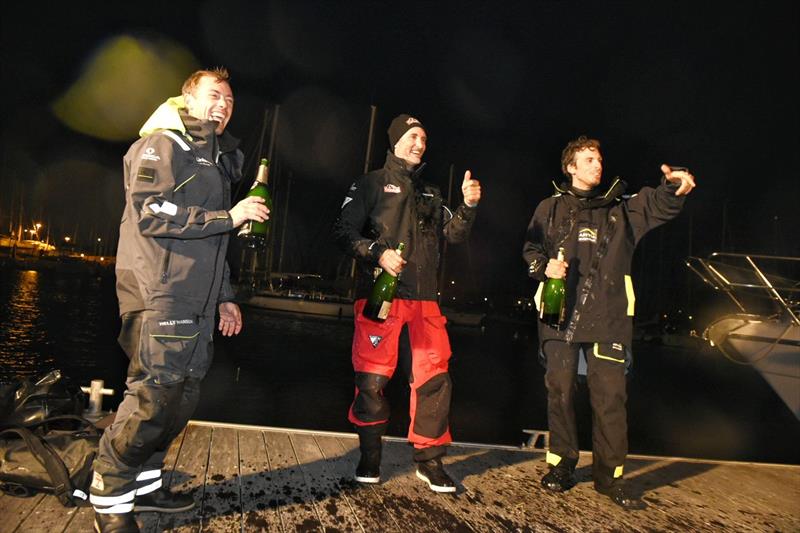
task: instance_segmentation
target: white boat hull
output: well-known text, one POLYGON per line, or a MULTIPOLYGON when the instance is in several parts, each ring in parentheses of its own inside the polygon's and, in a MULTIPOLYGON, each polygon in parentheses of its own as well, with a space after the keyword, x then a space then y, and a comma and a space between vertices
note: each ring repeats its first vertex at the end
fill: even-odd
POLYGON ((725 316, 713 322, 704 333, 704 338, 716 346, 728 357, 737 362, 753 366, 766 380, 798 419, 800 419, 800 326, 786 319, 769 318, 756 315, 739 314, 725 316))

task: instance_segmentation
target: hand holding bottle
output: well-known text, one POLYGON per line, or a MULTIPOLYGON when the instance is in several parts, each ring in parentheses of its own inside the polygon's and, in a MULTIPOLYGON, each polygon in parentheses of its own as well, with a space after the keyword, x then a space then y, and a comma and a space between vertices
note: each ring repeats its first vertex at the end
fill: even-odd
POLYGON ((396 250, 387 250, 381 255, 380 264, 383 270, 374 281, 372 289, 363 309, 363 316, 378 322, 384 322, 389 315, 397 287, 399 273, 406 261, 402 260, 401 256, 404 249, 404 243, 400 242, 396 250), (397 269, 394 273, 389 269, 397 269))
POLYGON ((396 250, 391 248, 384 251, 379 259, 379 266, 391 275, 395 277, 401 272, 403 267, 407 263, 396 250))
POLYGON ((566 277, 566 272, 568 267, 568 263, 562 260, 555 258, 551 258, 548 262, 545 272, 545 276, 550 279, 562 279, 566 277))
POLYGON ((269 210, 265 204, 264 198, 252 196, 245 198, 236 204, 229 212, 234 227, 237 227, 246 221, 251 220, 262 222, 269 219, 269 210))
POLYGON ((539 308, 540 313, 539 318, 544 324, 557 329, 563 329, 566 316, 566 285, 564 279, 566 272, 565 251, 563 247, 559 247, 557 259, 550 259, 546 272, 552 272, 553 276, 547 274, 548 278, 542 290, 539 308))

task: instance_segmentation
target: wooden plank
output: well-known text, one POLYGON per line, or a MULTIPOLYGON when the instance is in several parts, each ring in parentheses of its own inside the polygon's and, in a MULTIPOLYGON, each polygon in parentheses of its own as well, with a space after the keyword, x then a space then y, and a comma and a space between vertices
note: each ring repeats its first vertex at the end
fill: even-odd
POLYGON ((238 434, 236 430, 225 428, 215 428, 212 435, 208 467, 206 473, 205 488, 202 509, 203 531, 241 531, 242 525, 242 514, 239 472, 239 451, 238 434))
POLYGON ((406 530, 425 532, 464 532, 473 530, 464 519, 452 509, 448 500, 453 498, 453 494, 438 494, 431 491, 425 483, 416 477, 416 468, 413 460, 411 447, 405 443, 390 441, 384 441, 381 467, 381 483, 374 488, 384 503, 406 530))
MULTIPOLYGON (((169 489, 173 480, 173 473, 175 468, 175 464, 181 447, 186 434, 186 428, 184 428, 178 436, 171 442, 164 459, 162 471, 162 480, 163 486, 169 489)), ((161 514, 154 512, 146 512, 144 513, 137 513, 137 522, 140 528, 143 532, 158 531, 158 525, 161 514)))
POLYGON ((398 531, 402 529, 398 521, 389 511, 371 485, 355 482, 354 475, 359 456, 357 446, 357 439, 341 439, 336 437, 324 435, 315 435, 315 439, 328 463, 328 467, 331 474, 337 481, 338 488, 353 510, 360 524, 365 531, 398 531), (354 447, 346 449, 341 441, 348 440, 354 447))
POLYGON ((159 513, 158 517, 157 530, 199 531, 205 478, 212 432, 212 427, 196 425, 189 425, 186 430, 174 468, 170 475, 170 489, 175 492, 181 492, 193 495, 196 505, 194 509, 181 513, 167 514, 159 513))
MULTIPOLYGON (((550 494, 538 482, 547 469, 541 452, 452 446, 445 458, 446 468, 460 487, 456 495, 436 495, 415 477, 410 446, 397 442, 385 443, 381 485, 361 485, 351 479, 359 456, 356 438, 304 433, 250 430, 192 425, 172 445, 165 461, 165 483, 174 490, 198 489, 194 497, 205 505, 182 515, 137 514, 142 531, 180 530, 237 531, 287 531, 303 530, 400 531, 631 531, 800 531, 800 467, 657 458, 631 457, 626 464, 626 477, 633 492, 642 492, 647 509, 626 513, 592 488, 590 454, 582 454, 578 467, 579 484, 565 494, 550 494), (232 486, 241 490, 241 520, 237 509, 232 486)), ((92 530, 92 508, 64 508, 54 497, 41 495, 27 499, 0 495, 0 532, 21 531, 28 533, 63 531, 71 533, 92 530)))
POLYGON ((23 531, 31 533, 37 532, 48 533, 62 530, 79 508, 71 508, 65 507, 55 496, 49 495, 42 498, 39 502, 17 527, 17 531, 23 531))
POLYGON ((459 486, 459 490, 452 503, 469 521, 474 528, 480 531, 490 531, 497 527, 507 531, 525 531, 529 529, 530 521, 519 504, 519 496, 514 492, 507 489, 509 479, 499 467, 504 465, 491 455, 499 451, 476 448, 456 447, 450 447, 444 461, 447 470, 459 486))
POLYGON ((24 498, 4 495, 2 502, 2 520, 0 520, 0 533, 10 533, 16 530, 19 526, 33 511, 41 502, 45 498, 45 494, 38 494, 33 496, 24 498))
POLYGON ((64 533, 84 533, 90 531, 94 531, 93 527, 94 519, 94 511, 92 507, 81 507, 71 517, 64 530, 64 533))
POLYGON ((322 522, 326 529, 341 531, 364 531, 347 499, 341 492, 338 482, 338 478, 333 474, 313 435, 305 434, 290 434, 291 441, 299 462, 322 522))
POLYGON ((278 490, 276 496, 284 531, 293 531, 298 530, 307 531, 322 530, 323 526, 308 486, 299 465, 288 434, 270 431, 265 431, 264 435, 269 461, 273 471, 273 476, 278 490))
POLYGON ((268 457, 263 435, 261 431, 249 431, 243 430, 238 432, 239 436, 239 448, 242 502, 243 526, 244 531, 266 531, 275 532, 283 530, 276 498, 277 487, 268 457))

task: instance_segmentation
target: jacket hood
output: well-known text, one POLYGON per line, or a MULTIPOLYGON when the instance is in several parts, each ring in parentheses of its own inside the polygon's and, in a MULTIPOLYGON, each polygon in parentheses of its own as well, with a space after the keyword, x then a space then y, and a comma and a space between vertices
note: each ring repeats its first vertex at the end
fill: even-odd
POLYGON ((181 96, 171 97, 159 106, 147 120, 139 131, 140 138, 151 134, 158 130, 162 130, 166 129, 180 131, 183 135, 187 131, 178 111, 181 109, 187 109, 182 94, 181 96))
MULTIPOLYGON (((172 130, 177 131, 184 135, 190 135, 196 138, 207 138, 206 130, 214 131, 210 121, 205 121, 191 117, 188 113, 184 99, 182 95, 169 98, 157 108, 144 124, 138 132, 141 138, 160 130, 172 130)), ((240 141, 226 130, 218 138, 219 146, 222 152, 232 152, 238 148, 240 141)))

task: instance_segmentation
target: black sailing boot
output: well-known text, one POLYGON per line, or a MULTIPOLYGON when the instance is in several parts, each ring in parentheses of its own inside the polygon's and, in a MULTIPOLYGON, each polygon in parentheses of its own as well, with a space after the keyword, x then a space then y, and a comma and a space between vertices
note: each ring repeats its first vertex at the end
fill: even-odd
POLYGON ((176 513, 186 511, 192 509, 195 505, 194 499, 191 495, 170 492, 166 487, 161 488, 147 494, 135 497, 134 512, 147 512, 176 513))
POLYGON ((618 506, 625 510, 639 510, 647 507, 638 497, 630 493, 626 486, 625 482, 622 478, 618 478, 607 484, 595 483, 595 488, 598 492, 607 496, 618 506))
POLYGON ((456 492, 455 483, 445 471, 443 467, 441 457, 437 457, 426 461, 417 462, 416 476, 427 483, 430 489, 435 492, 444 493, 456 492))
POLYGON ((94 529, 96 533, 139 533, 140 530, 132 512, 117 514, 107 514, 95 512, 94 529))
POLYGON ((356 427, 359 437, 359 444, 361 455, 360 460, 355 473, 355 480, 362 483, 369 483, 374 484, 380 482, 380 467, 382 447, 382 442, 381 437, 385 427, 383 424, 379 426, 356 427))
POLYGON ((380 482, 380 472, 381 450, 379 447, 377 450, 362 450, 360 460, 355 472, 355 480, 362 483, 370 483, 374 484, 380 482))

